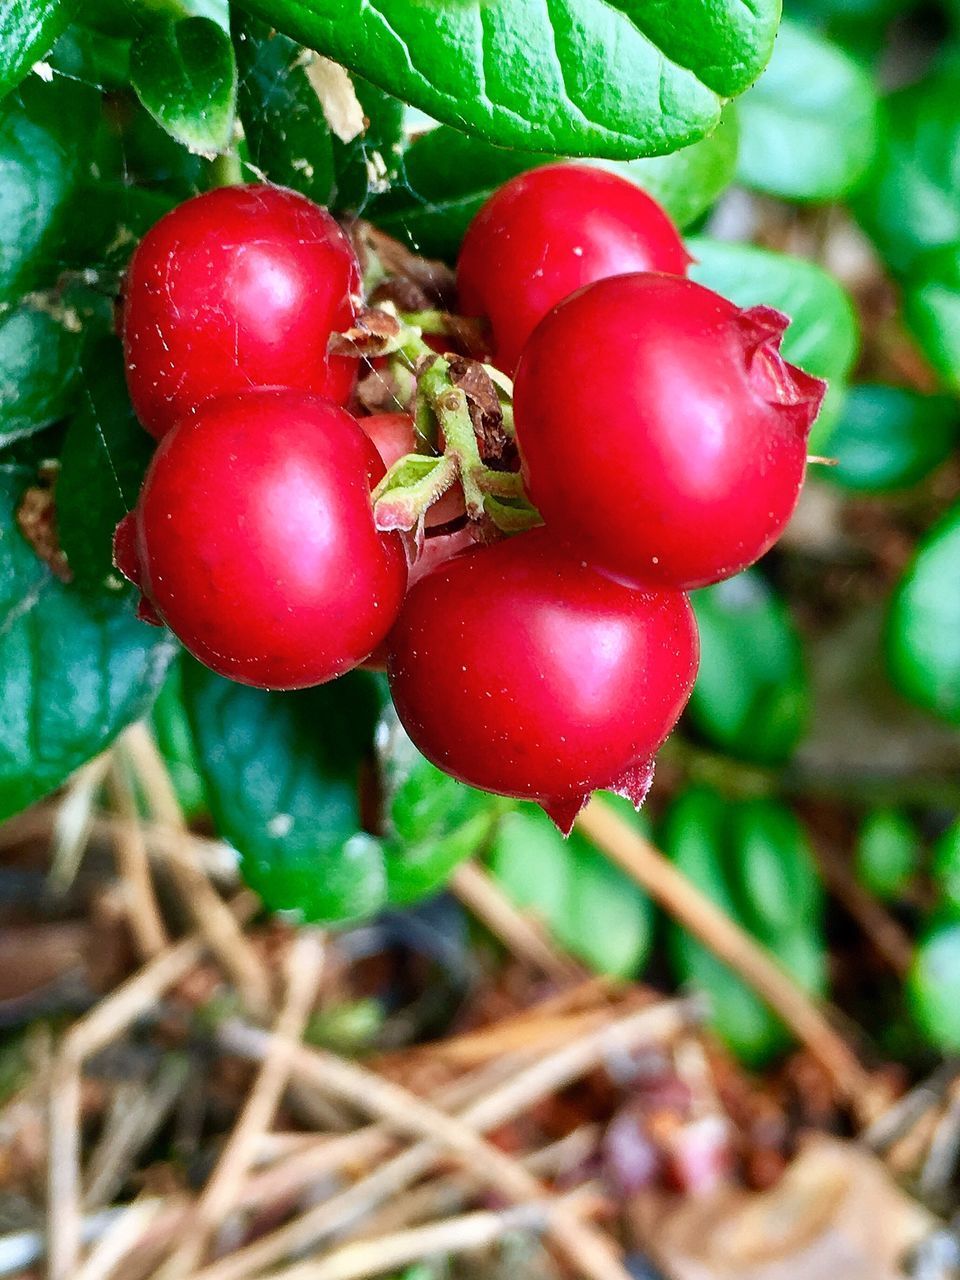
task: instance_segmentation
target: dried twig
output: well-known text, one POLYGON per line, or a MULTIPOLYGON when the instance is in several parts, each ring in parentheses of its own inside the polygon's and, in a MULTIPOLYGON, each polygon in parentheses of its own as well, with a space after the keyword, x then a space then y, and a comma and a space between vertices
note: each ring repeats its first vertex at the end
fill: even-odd
POLYGON ((576 820, 583 833, 667 910, 680 924, 704 943, 766 1001, 829 1073, 839 1094, 846 1099, 864 1120, 870 1119, 875 1104, 872 1078, 831 1025, 820 1008, 780 966, 773 956, 683 875, 661 852, 603 802, 593 800, 576 820))
POLYGON ((288 952, 286 970, 286 997, 276 1022, 270 1052, 266 1055, 240 1116, 196 1206, 195 1217, 168 1263, 158 1274, 158 1280, 170 1280, 191 1270, 201 1258, 208 1237, 219 1226, 234 1203, 254 1159, 260 1137, 271 1123, 287 1082, 290 1068, 290 1047, 300 1040, 315 999, 323 965, 324 950, 322 936, 312 929, 298 933, 288 952))
POLYGON ((155 816, 181 837, 169 862, 170 870, 178 883, 186 906, 213 953, 231 976, 248 1008, 260 1018, 268 1013, 271 1001, 269 974, 264 965, 222 900, 195 861, 192 842, 166 767, 146 726, 139 722, 128 729, 121 740, 120 749, 127 751, 148 797, 155 816))
POLYGON ((75 772, 68 783, 63 797, 56 806, 53 831, 53 847, 49 880, 51 887, 59 892, 64 892, 74 880, 91 833, 96 796, 110 765, 110 753, 104 753, 88 762, 75 772))
POLYGON ((583 969, 570 957, 555 947, 538 924, 518 910, 507 898, 491 876, 474 863, 467 862, 456 869, 449 884, 458 898, 517 956, 560 984, 580 981, 584 975, 583 969))

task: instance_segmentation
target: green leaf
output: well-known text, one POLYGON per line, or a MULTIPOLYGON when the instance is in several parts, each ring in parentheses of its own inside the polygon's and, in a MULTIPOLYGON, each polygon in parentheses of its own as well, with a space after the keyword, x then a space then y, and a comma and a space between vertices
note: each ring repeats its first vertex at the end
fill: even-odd
POLYGON ((151 25, 135 42, 131 51, 131 81, 142 103, 158 123, 173 137, 194 153, 211 156, 228 149, 231 144, 237 97, 237 69, 230 37, 216 22, 203 16, 177 20, 165 19, 151 25))
POLYGON ((819 266, 801 259, 746 245, 692 237, 687 246, 696 260, 690 270, 691 277, 744 307, 765 304, 787 313, 792 322, 783 340, 782 351, 786 358, 808 372, 827 379, 831 386, 810 438, 810 452, 819 452, 841 405, 844 385, 856 359, 860 343, 859 326, 853 304, 843 287, 819 266))
POLYGON ((488 794, 472 789, 443 773, 420 755, 401 727, 393 709, 389 705, 377 730, 377 748, 383 791, 383 843, 390 904, 404 906, 439 890, 457 864, 477 853, 489 839, 495 826, 500 804, 488 794))
POLYGON ((960 244, 950 249, 927 256, 918 261, 912 275, 905 284, 903 302, 905 319, 932 364, 952 391, 960 393, 960 244))
POLYGON ((403 104, 367 82, 355 77, 354 84, 367 124, 362 133, 346 144, 331 133, 316 91, 307 77, 307 60, 314 56, 255 18, 235 23, 234 38, 239 75, 239 109, 252 162, 272 181, 295 188, 320 204, 341 208, 358 208, 366 203, 369 192, 396 179, 403 125, 403 104))
POLYGON ((739 104, 741 135, 738 175, 744 185, 792 200, 830 201, 848 194, 861 183, 875 155, 878 135, 878 101, 870 78, 857 63, 829 41, 796 23, 782 22, 772 58, 764 74, 739 104))
POLYGON ((151 726, 158 747, 167 765, 181 807, 188 818, 194 818, 206 812, 206 800, 193 735, 183 702, 182 685, 182 659, 173 663, 151 711, 151 726))
POLYGON ((809 718, 809 689, 799 639, 785 605, 758 572, 752 569, 692 595, 700 633, 701 657, 699 672, 687 712, 693 724, 711 743, 740 758, 766 764, 779 764, 788 759, 800 740, 809 718))
POLYGON ((874 810, 864 818, 858 834, 856 850, 856 862, 857 876, 861 884, 876 896, 884 900, 893 900, 899 897, 919 870, 920 842, 916 827, 907 814, 897 809, 883 808, 874 810))
POLYGON ((93 31, 79 22, 74 22, 63 33, 52 50, 47 60, 56 73, 96 85, 102 89, 115 92, 127 89, 129 77, 130 41, 93 31))
POLYGON ((239 851, 243 877, 271 909, 289 911, 304 920, 334 922, 374 915, 388 900, 387 875, 380 841, 362 829, 358 789, 361 764, 370 754, 380 701, 378 682, 365 672, 355 672, 328 685, 293 693, 269 693, 223 680, 191 660, 184 660, 183 697, 196 747, 208 804, 219 834, 239 851))
POLYGON ((877 384, 866 384, 849 388, 839 416, 823 447, 838 463, 825 473, 825 478, 848 490, 869 493, 882 493, 914 486, 947 459, 960 437, 960 410, 952 398, 945 396, 926 396, 910 390, 877 384))
POLYGON ((70 20, 76 0, 0 0, 0 99, 30 71, 33 64, 43 57, 70 20))
MULTIPOLYGON (((653 912, 649 898, 635 884, 576 830, 565 840, 551 820, 536 806, 523 805, 502 819, 491 849, 491 870, 513 902, 539 917, 562 945, 596 971, 623 978, 635 977, 646 961, 652 942, 653 912)), ((627 801, 622 809, 635 822, 638 817, 627 801)), ((616 803, 617 797, 605 798, 599 803, 616 803)))
POLYGON ((64 266, 73 265, 70 205, 89 174, 93 144, 100 118, 100 96, 86 86, 58 77, 48 84, 33 76, 0 104, 0 302, 18 302, 23 292, 52 285, 64 266))
POLYGON ((960 152, 960 112, 957 108, 957 83, 960 61, 948 61, 932 75, 888 98, 880 153, 867 185, 855 204, 857 214, 887 262, 899 273, 910 272, 922 254, 960 244, 960 167, 955 159, 960 152))
POLYGON ((769 58, 779 15, 778 0, 686 0, 682 6, 646 0, 458 0, 454 3, 425 0, 349 0, 242 0, 241 6, 308 47, 319 51, 443 122, 508 146, 544 149, 553 153, 627 158, 665 153, 700 139, 716 126, 723 100, 744 90, 757 76, 769 58))
POLYGON ((934 850, 931 873, 940 895, 940 906, 952 915, 960 917, 960 818, 958 816, 939 839, 934 850))
POLYGON ((101 590, 107 585, 117 589, 122 581, 112 566, 112 539, 117 523, 134 505, 155 443, 136 419, 127 394, 120 342, 111 335, 95 346, 84 363, 80 408, 68 427, 61 455, 61 466, 57 489, 58 526, 61 544, 79 588, 101 590))
POLYGON ((135 620, 129 598, 90 598, 57 581, 24 540, 14 522, 14 513, 32 476, 23 468, 10 467, 0 475, 3 530, 0 546, 0 820, 20 810, 58 786, 76 768, 107 747, 119 732, 146 711, 160 684, 174 648, 167 634, 135 620))
POLYGON ((921 544, 893 599, 887 626, 887 657, 891 676, 902 692, 914 702, 953 723, 960 723, 960 590, 960 506, 957 506, 932 530, 921 544))
POLYGON ((691 225, 709 209, 734 178, 739 148, 739 114, 732 103, 727 105, 717 126, 708 136, 691 145, 667 155, 614 164, 608 162, 605 166, 636 182, 662 205, 681 229, 691 225))
POLYGON ((947 920, 933 923, 918 943, 908 981, 907 994, 913 1018, 931 1044, 944 1053, 960 1052, 960 921, 947 920))
MULTIPOLYGON (((781 963, 806 991, 821 992, 826 983, 826 949, 822 933, 822 894, 806 839, 794 816, 776 801, 762 799, 731 804, 710 788, 695 785, 682 794, 669 809, 662 835, 663 847, 681 871, 722 910, 776 953, 781 963)), ((759 1064, 784 1045, 787 1035, 775 1015, 706 947, 677 926, 671 932, 671 953, 680 978, 709 995, 713 1026, 736 1053, 748 1063, 759 1064)))
POLYGON ((83 305, 79 296, 59 298, 49 295, 30 295, 20 306, 4 312, 0 309, 0 446, 38 430, 65 416, 74 403, 86 326, 95 319, 83 305))

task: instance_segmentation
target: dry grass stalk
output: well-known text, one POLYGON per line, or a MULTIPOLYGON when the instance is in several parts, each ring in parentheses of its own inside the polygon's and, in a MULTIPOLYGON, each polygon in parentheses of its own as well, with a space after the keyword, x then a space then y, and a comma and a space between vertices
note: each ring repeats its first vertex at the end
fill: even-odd
POLYGON ((588 804, 576 821, 583 833, 670 913, 681 924, 707 946, 765 1000, 829 1073, 839 1094, 866 1123, 873 1117, 876 1095, 873 1080, 818 1006, 779 965, 773 956, 683 875, 664 855, 609 807, 595 800, 588 804))
MULTIPOLYGON (((204 940, 200 936, 188 938, 168 948, 99 1003, 87 1015, 74 1023, 63 1037, 51 1077, 48 1120, 48 1245, 47 1280, 74 1280, 80 1249, 80 1118, 81 1070, 84 1060, 119 1036, 133 1021, 154 1006, 164 992, 188 975, 204 955, 204 940)), ((250 918, 258 904, 253 894, 242 893, 228 908, 236 921, 250 918)))
POLYGON ((202 1256, 208 1239, 230 1211, 254 1161, 261 1136, 271 1125, 288 1079, 290 1068, 290 1047, 301 1039, 316 997, 323 968, 324 944, 322 936, 316 930, 303 930, 295 938, 286 956, 286 995, 276 1022, 270 1052, 266 1055, 225 1148, 197 1203, 193 1220, 189 1225, 181 1242, 167 1264, 158 1274, 157 1280, 172 1280, 191 1271, 202 1256))
POLYGON ((134 943, 141 959, 146 961, 165 949, 169 941, 153 887, 145 838, 128 778, 118 759, 114 759, 107 777, 108 792, 118 818, 113 825, 118 867, 124 891, 124 902, 134 943))
POLYGON ((489 874, 475 863, 467 862, 457 867, 450 881, 450 888, 465 906, 476 915, 513 954, 561 985, 580 982, 584 977, 584 970, 573 958, 556 948, 540 925, 513 905, 489 874))
POLYGON ((232 915, 196 861, 192 840, 165 764, 146 726, 139 722, 126 730, 118 749, 127 752, 146 794, 155 817, 178 836, 169 865, 186 907, 211 950, 233 980, 247 1008, 258 1018, 266 1017, 271 1007, 271 985, 267 969, 232 915))

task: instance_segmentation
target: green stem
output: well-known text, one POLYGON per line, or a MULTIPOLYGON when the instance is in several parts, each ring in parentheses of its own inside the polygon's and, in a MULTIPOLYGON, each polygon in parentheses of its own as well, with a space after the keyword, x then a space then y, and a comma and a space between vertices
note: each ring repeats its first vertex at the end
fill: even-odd
POLYGON ((239 154, 232 149, 216 156, 208 162, 207 175, 210 188, 236 185, 240 185, 243 180, 241 161, 239 154))

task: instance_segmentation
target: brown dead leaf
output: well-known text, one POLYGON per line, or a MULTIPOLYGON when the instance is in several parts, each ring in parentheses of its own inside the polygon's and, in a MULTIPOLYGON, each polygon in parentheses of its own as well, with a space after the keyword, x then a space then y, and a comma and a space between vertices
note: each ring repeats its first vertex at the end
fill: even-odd
POLYGON ((71 582, 72 576, 65 554, 60 548, 57 529, 55 503, 52 489, 33 485, 25 491, 16 513, 17 524, 21 532, 40 560, 48 566, 57 578, 64 582, 71 582))
POLYGON ((809 1138, 775 1190, 755 1194, 728 1186, 707 1197, 684 1199, 646 1192, 631 1205, 630 1216, 640 1247, 648 1252, 669 1280, 866 1280, 905 1280, 904 1259, 937 1224, 932 1215, 898 1188, 881 1162, 855 1143, 820 1136, 809 1138))

